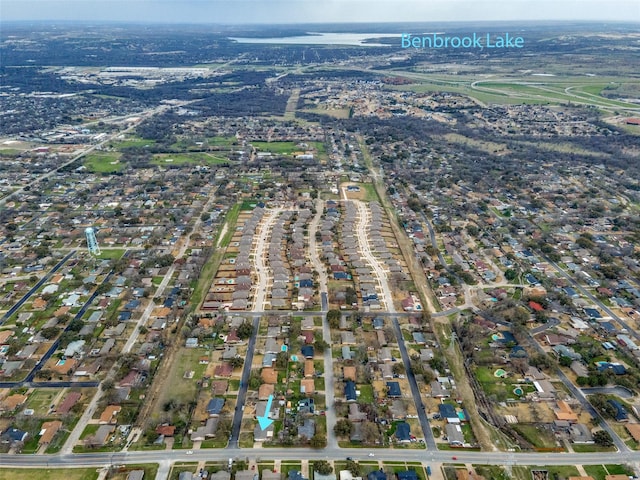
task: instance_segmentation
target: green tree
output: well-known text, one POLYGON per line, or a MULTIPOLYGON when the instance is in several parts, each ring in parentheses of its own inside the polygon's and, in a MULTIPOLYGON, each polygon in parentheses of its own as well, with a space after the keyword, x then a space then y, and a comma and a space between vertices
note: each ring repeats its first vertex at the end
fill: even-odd
POLYGON ((335 329, 339 328, 339 322, 341 317, 341 313, 340 310, 329 310, 327 314, 327 320, 329 323, 330 327, 335 329))
POLYGON ((327 443, 327 440, 325 436, 317 433, 310 439, 310 446, 313 448, 322 448, 326 447, 327 443))
POLYGON ((313 471, 318 473, 322 475, 328 475, 332 473, 333 473, 333 468, 328 461, 322 460, 318 460, 313 462, 313 471))
POLYGON ((361 476, 362 474, 362 468, 359 464, 359 463, 353 460, 347 460, 346 463, 346 469, 350 471, 353 475, 354 476, 361 476))
POLYGON ((237 356, 229 360, 229 363, 232 368, 238 368, 244 365, 244 358, 240 356, 237 356))
POLYGON ((236 333, 240 339, 246 339, 250 337, 253 333, 253 328, 252 324, 246 321, 245 320, 238 328, 236 333))
POLYGON ((338 436, 342 437, 346 437, 350 435, 353 426, 351 421, 347 419, 342 418, 337 421, 334 427, 334 433, 338 436))
POLYGON ((103 282, 102 284, 98 286, 95 293, 98 295, 101 295, 106 293, 110 291, 113 287, 111 283, 107 282, 103 282))
POLYGON ((504 274, 506 279, 510 281, 512 281, 516 279, 517 277, 517 271, 514 269, 507 269, 504 274))
POLYGON ((613 440, 610 434, 605 430, 599 430, 592 435, 596 444, 605 447, 609 447, 613 446, 613 440))

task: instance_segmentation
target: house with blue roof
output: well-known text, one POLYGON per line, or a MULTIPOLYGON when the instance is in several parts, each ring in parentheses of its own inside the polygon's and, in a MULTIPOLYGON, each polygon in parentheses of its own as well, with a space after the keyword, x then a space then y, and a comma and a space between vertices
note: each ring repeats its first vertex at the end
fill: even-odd
POLYGON ((614 399, 610 399, 606 402, 610 405, 615 409, 615 417, 616 421, 621 422, 628 422, 628 415, 623 405, 614 399))
POLYGON ((602 318, 602 317, 598 310, 593 308, 584 308, 584 313, 592 320, 596 320, 602 318))
POLYGON ((8 443, 12 444, 18 442, 24 442, 28 436, 28 432, 24 431, 14 428, 9 428, 0 435, 0 442, 4 443, 8 443))
POLYGON ((507 344, 511 343, 516 344, 518 343, 515 337, 510 331, 502 330, 499 333, 501 334, 501 338, 498 338, 496 341, 503 344, 507 344))
POLYGON ((289 470, 287 478, 287 480, 309 480, 304 477, 300 471, 296 470, 289 470))
POLYGON ((402 396, 401 390, 400 387, 399 382, 395 381, 391 381, 393 382, 387 382, 387 396, 393 398, 398 398, 402 396))
POLYGON ((626 368, 621 364, 618 363, 600 362, 597 367, 598 371, 603 372, 612 372, 616 375, 624 375, 626 372, 626 368))
POLYGON ((460 419, 456 412, 454 405, 445 403, 439 405, 439 409, 440 417, 447 420, 447 423, 453 423, 455 424, 460 423, 460 419))
POLYGON ((521 346, 518 345, 514 346, 509 354, 510 359, 511 358, 528 358, 528 354, 524 348, 521 346))
POLYGON ((570 287, 564 287, 563 289, 566 295, 567 295, 571 298, 578 298, 579 296, 579 295, 574 288, 570 287))
POLYGON ((406 471, 396 472, 397 479, 400 480, 418 480, 418 476, 415 470, 408 470, 406 471))
POLYGON ((314 356, 314 349, 312 345, 305 345, 301 347, 301 353, 304 357, 308 359, 312 359, 314 356))
POLYGON ((353 402, 357 400, 356 387, 356 383, 350 380, 346 382, 345 383, 345 396, 347 401, 349 402, 353 402))
POLYGON ((410 429, 410 425, 405 422, 400 422, 396 424, 395 438, 400 442, 406 443, 411 441, 410 429))
POLYGON ((375 470, 367 474, 367 480, 387 480, 387 476, 385 472, 382 470, 375 470))
POLYGON ((206 410, 208 414, 212 417, 219 416, 225 403, 225 398, 212 398, 207 405, 206 410))
POLYGON ((174 303, 175 303, 175 298, 173 297, 169 297, 164 301, 163 306, 163 307, 170 308, 172 308, 174 303))
POLYGON ((383 328, 384 326, 384 319, 381 317, 375 317, 372 322, 374 329, 379 330, 383 328))
POLYGON ((563 356, 568 357, 572 360, 581 360, 582 358, 580 354, 576 352, 570 347, 563 345, 556 345, 551 348, 559 357, 563 356))
POLYGON ((611 322, 606 321, 604 322, 600 322, 599 321, 598 326, 606 332, 609 333, 615 333, 618 331, 616 326, 611 322))
POLYGON ((124 307, 124 310, 134 310, 139 307, 141 303, 140 300, 134 299, 126 303, 124 307))

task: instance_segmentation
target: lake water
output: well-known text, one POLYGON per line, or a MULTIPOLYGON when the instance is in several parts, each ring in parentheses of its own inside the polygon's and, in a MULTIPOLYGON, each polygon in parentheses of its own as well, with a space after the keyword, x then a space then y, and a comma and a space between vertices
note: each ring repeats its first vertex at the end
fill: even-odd
POLYGON ((370 34, 360 33, 323 33, 309 32, 309 35, 284 37, 262 38, 230 37, 230 39, 242 43, 267 44, 294 44, 317 45, 342 45, 365 46, 389 46, 379 43, 364 43, 364 40, 373 38, 390 37, 400 39, 401 34, 394 34, 374 33, 370 34))

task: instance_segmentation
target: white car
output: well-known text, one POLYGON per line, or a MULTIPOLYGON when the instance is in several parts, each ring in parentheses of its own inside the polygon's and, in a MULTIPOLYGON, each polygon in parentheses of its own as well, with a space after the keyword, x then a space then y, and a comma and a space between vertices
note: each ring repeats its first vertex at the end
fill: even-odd
POLYGON ((191 455, 193 454, 193 450, 188 450, 186 453, 187 455, 191 455))
POLYGON ((374 453, 372 452, 367 455, 370 457, 374 457, 374 453))

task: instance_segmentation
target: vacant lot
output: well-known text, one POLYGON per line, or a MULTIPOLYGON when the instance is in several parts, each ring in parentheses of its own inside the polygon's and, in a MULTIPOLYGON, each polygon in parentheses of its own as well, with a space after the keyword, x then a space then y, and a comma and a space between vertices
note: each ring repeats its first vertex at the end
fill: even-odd
POLYGON ((120 154, 118 153, 100 153, 98 154, 91 154, 85 157, 83 163, 90 171, 98 173, 112 173, 120 171, 125 166, 119 162, 120 154))
POLYGON ((185 404, 195 399, 197 390, 197 383, 201 378, 207 365, 200 365, 197 360, 207 352, 199 348, 191 349, 182 348, 177 354, 167 378, 167 385, 171 385, 171 388, 163 389, 161 397, 159 398, 155 407, 157 413, 159 413, 165 403, 172 399, 179 404, 185 404), (191 371, 195 372, 192 378, 185 378, 185 373, 191 371))
POLYGON ((8 469, 2 468, 0 471, 0 480, 13 480, 17 479, 24 480, 39 480, 43 479, 52 480, 92 480, 98 478, 98 473, 96 468, 87 468, 77 469, 73 468, 59 469, 8 469))
POLYGON ((206 153, 177 153, 175 154, 158 154, 154 156, 153 163, 157 165, 179 165, 192 164, 196 165, 217 164, 227 163, 228 159, 210 154, 206 153))
POLYGON ((36 415, 40 416, 44 416, 48 414, 49 408, 60 391, 60 389, 42 389, 40 390, 36 390, 29 398, 27 402, 27 408, 35 410, 36 415))

